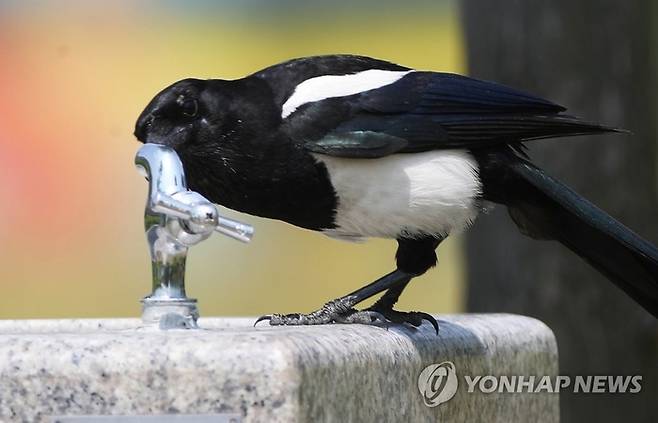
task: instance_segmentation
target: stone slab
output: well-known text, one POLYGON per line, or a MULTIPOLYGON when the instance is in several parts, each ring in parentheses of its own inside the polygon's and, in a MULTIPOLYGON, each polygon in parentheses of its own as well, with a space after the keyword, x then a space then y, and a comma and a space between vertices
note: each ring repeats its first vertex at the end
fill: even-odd
MULTIPOLYGON (((383 422, 388 421, 441 422, 555 422, 559 420, 559 394, 542 392, 498 393, 468 392, 464 376, 493 375, 556 376, 558 371, 557 347, 552 331, 541 322, 527 317, 503 314, 473 315, 437 315, 441 329, 438 337, 428 323, 418 329, 402 326, 385 328, 356 325, 336 325, 309 327, 252 327, 253 318, 201 318, 199 330, 161 330, 145 327, 136 319, 64 320, 32 320, 0 321, 0 420, 4 422, 33 422, 52 421, 50 416, 113 415, 188 415, 237 414, 245 422, 383 422), (427 365, 453 362, 458 387, 453 398, 435 407, 427 407, 419 389, 419 375, 427 365)), ((450 389, 447 376, 439 380, 444 397, 450 389)))

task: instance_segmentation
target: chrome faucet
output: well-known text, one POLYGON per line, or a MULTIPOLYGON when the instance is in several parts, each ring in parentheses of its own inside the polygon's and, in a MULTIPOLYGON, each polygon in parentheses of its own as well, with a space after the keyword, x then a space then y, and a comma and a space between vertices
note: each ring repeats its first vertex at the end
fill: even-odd
POLYGON ((164 329, 197 327, 198 311, 195 299, 187 297, 185 291, 185 269, 187 254, 190 247, 206 239, 215 231, 243 242, 249 242, 253 234, 253 227, 218 215, 217 209, 211 202, 198 193, 187 189, 183 164, 174 150, 166 146, 154 144, 145 144, 138 151, 135 158, 135 163, 138 169, 149 182, 149 191, 144 215, 146 236, 149 246, 152 265, 152 293, 142 300, 143 307, 142 320, 148 324, 155 324, 164 329))

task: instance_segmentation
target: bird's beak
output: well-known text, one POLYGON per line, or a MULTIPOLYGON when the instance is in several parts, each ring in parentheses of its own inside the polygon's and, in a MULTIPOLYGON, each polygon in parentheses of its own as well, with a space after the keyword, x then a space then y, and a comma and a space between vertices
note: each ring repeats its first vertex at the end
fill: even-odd
POLYGON ((159 144, 175 148, 186 142, 186 131, 182 128, 172 128, 165 122, 160 122, 157 114, 152 112, 148 113, 145 111, 138 119, 135 126, 134 135, 140 142, 145 143, 159 144))
POLYGON ((139 117, 136 123, 134 134, 137 139, 142 142, 146 144, 149 131, 154 119, 154 116, 150 113, 143 112, 139 117))

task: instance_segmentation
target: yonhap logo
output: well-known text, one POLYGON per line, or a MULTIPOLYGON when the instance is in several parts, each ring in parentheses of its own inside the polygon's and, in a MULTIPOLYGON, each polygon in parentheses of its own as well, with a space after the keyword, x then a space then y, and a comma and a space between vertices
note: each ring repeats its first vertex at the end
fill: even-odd
POLYGON ((448 361, 437 364, 431 364, 423 369, 418 378, 418 388, 426 406, 431 407, 435 407, 450 400, 456 393, 458 386, 458 381, 454 363, 448 361))
MULTIPOLYGON (((576 393, 638 394, 642 389, 641 383, 643 379, 642 375, 614 376, 599 375, 587 376, 546 375, 542 376, 532 375, 462 375, 465 385, 464 394, 520 393, 535 394, 547 393, 554 394, 567 390, 576 393)), ((430 364, 422 370, 418 377, 418 389, 426 406, 435 407, 452 399, 456 394, 459 384, 455 365, 448 360, 438 364, 430 364)))

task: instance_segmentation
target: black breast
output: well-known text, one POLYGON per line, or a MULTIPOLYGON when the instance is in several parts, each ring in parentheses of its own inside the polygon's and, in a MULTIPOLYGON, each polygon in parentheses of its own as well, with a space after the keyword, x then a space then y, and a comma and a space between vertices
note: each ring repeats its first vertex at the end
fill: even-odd
POLYGON ((250 157, 244 160, 228 156, 224 152, 221 157, 212 154, 190 157, 183 152, 179 153, 184 165, 189 188, 200 193, 213 202, 234 210, 258 216, 280 220, 306 229, 317 230, 334 228, 334 217, 337 204, 337 198, 325 167, 306 152, 293 145, 289 144, 275 148, 271 148, 258 157, 250 157))

